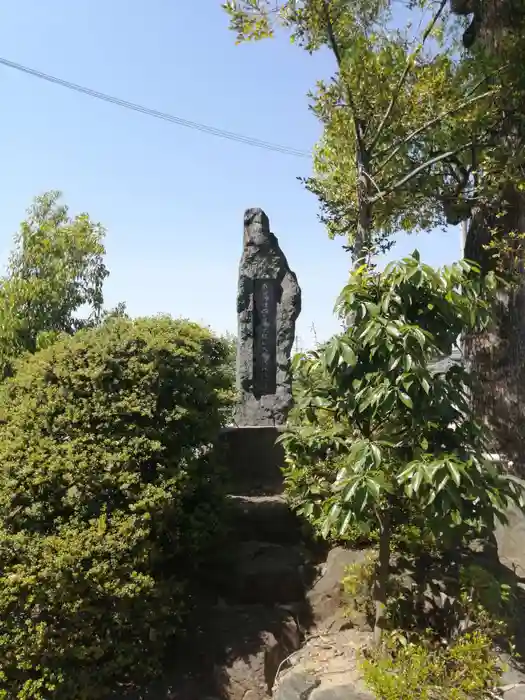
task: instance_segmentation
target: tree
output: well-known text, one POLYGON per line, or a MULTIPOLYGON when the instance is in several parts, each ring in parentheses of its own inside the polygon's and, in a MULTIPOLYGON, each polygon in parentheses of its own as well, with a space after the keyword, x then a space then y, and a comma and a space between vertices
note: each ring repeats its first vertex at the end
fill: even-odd
POLYGON ((70 218, 67 206, 61 203, 59 192, 51 191, 35 199, 15 238, 15 248, 10 257, 6 274, 0 282, 0 357, 5 374, 9 373, 12 359, 26 351, 33 352, 42 344, 46 344, 59 333, 71 334, 100 320, 103 308, 103 283, 108 274, 103 259, 105 251, 103 243, 105 231, 101 225, 92 221, 86 213, 70 218))
POLYGON ((521 0, 450 0, 451 19, 446 16, 446 2, 407 1, 408 8, 437 9, 415 49, 411 49, 405 34, 389 31, 389 0, 372 3, 355 0, 287 2, 275 3, 245 0, 225 4, 239 39, 270 37, 279 21, 287 27, 293 39, 310 51, 328 45, 336 55, 338 72, 328 86, 320 82, 311 107, 323 122, 324 132, 315 154, 314 175, 304 183, 320 199, 323 219, 331 235, 345 234, 357 262, 365 249, 387 248, 397 230, 424 231, 447 224, 463 224, 465 258, 476 262, 484 272, 495 269, 515 282, 499 296, 495 319, 490 331, 466 338, 463 351, 483 378, 475 398, 480 415, 494 430, 498 450, 504 450, 522 471, 525 441, 523 400, 525 381, 525 284, 525 210, 523 168, 525 89, 523 25, 525 9, 521 0), (469 52, 460 49, 460 33, 469 52))
POLYGON ((365 265, 354 271, 341 295, 338 308, 342 315, 352 319, 346 332, 333 338, 322 351, 299 356, 295 362, 301 364, 304 372, 317 375, 313 390, 306 383, 299 404, 309 419, 283 437, 287 455, 286 487, 293 502, 308 519, 324 522, 324 535, 334 531, 342 536, 351 525, 368 529, 373 522, 379 530, 379 554, 374 596, 376 612, 375 639, 379 641, 386 623, 385 608, 392 538, 398 526, 392 515, 399 509, 417 510, 426 528, 441 542, 472 530, 482 534, 493 531, 495 516, 503 520, 509 502, 521 503, 522 483, 486 461, 487 435, 471 408, 470 396, 474 377, 461 365, 436 372, 431 363, 448 356, 464 331, 480 332, 491 323, 492 297, 498 287, 493 274, 484 279, 476 268, 463 261, 439 271, 421 263, 416 253, 411 257, 390 265, 379 275, 365 265))
POLYGON ((291 33, 291 38, 310 52, 328 46, 336 59, 336 74, 329 83, 320 80, 312 97, 312 109, 325 127, 314 156, 314 176, 305 180, 306 185, 320 200, 323 219, 331 235, 345 234, 357 266, 372 252, 389 246, 396 231, 430 230, 451 220, 457 223, 466 204, 462 201, 472 166, 459 159, 463 154, 484 153, 492 147, 490 135, 496 117, 490 108, 497 86, 487 86, 486 80, 473 80, 467 68, 453 59, 453 43, 447 28, 446 0, 437 4, 421 2, 422 9, 433 8, 432 16, 420 36, 410 37, 408 31, 392 30, 390 23, 390 3, 385 0, 366 2, 359 0, 308 0, 300 4, 290 0, 271 6, 268 2, 253 0, 232 0, 224 5, 240 41, 271 36, 279 20, 291 33))

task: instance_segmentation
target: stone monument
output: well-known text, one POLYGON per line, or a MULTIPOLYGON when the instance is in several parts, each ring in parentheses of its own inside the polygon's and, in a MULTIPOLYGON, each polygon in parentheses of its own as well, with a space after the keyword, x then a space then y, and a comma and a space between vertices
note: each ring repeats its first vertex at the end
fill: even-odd
POLYGON ((244 216, 243 252, 240 263, 237 302, 238 326, 237 357, 237 378, 238 402, 235 414, 235 425, 225 430, 223 436, 226 445, 228 467, 237 491, 244 493, 249 488, 260 493, 277 491, 282 481, 281 467, 284 463, 282 446, 274 444, 285 423, 292 404, 292 392, 290 368, 290 357, 295 335, 295 324, 301 309, 301 293, 296 276, 291 270, 275 236, 270 230, 268 216, 260 209, 248 209, 244 216))
POLYGON ((241 426, 281 426, 285 424, 288 412, 292 404, 292 392, 290 370, 290 356, 295 336, 295 323, 301 309, 301 293, 296 276, 291 270, 275 236, 270 230, 268 216, 260 209, 248 209, 244 216, 243 252, 240 263, 237 302, 238 327, 237 370, 237 388, 240 396, 236 414, 236 425, 241 426))

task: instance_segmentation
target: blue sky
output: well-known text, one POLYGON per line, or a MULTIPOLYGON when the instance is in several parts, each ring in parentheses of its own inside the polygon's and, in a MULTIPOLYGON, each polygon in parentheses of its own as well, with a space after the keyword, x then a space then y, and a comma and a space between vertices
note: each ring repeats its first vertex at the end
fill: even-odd
MULTIPOLYGON (((263 206, 303 289, 303 309, 297 332, 302 345, 311 344, 313 325, 320 340, 339 328, 332 314, 333 302, 346 279, 349 261, 340 241, 330 241, 317 219, 317 202, 296 179, 309 173, 310 161, 254 148, 189 130, 86 97, 0 66, 0 123, 2 166, 0 173, 0 258, 6 260, 16 228, 33 196, 49 189, 60 189, 73 214, 84 210, 107 227, 107 263, 111 273, 105 293, 108 306, 124 300, 131 315, 162 313, 193 318, 219 331, 236 330, 235 300, 244 208, 263 206)), ((0 12, 0 56, 117 97, 188 119, 308 151, 319 135, 319 127, 307 108, 307 90, 332 69, 328 56, 311 57, 282 39, 236 47, 218 0, 38 0, 21 0, 4 4, 0 12)), ((446 234, 402 238, 388 257, 401 256, 418 247, 425 261, 438 265, 459 257, 459 234, 453 230, 446 234)))

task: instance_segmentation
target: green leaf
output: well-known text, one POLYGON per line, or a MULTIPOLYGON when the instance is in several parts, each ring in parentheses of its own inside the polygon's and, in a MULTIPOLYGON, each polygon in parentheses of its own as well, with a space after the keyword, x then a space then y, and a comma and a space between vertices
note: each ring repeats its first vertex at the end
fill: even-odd
POLYGON ((374 461, 374 464, 376 468, 380 466, 382 460, 381 455, 381 451, 378 445, 371 443, 370 446, 374 461))
POLYGON ((360 413, 364 413, 371 405, 375 401, 376 393, 373 391, 368 391, 363 400, 358 403, 358 409, 360 413))
POLYGON ((414 472, 417 467, 417 463, 412 462, 406 466, 397 476, 397 481, 401 484, 410 480, 414 472))
POLYGON ((459 486, 461 482, 461 474, 457 466, 454 462, 450 461, 447 461, 446 464, 454 482, 457 486, 459 486))
POLYGON ((415 473, 411 482, 413 494, 417 494, 422 483, 423 482, 424 472, 420 465, 418 469, 415 473))
POLYGON ((401 334, 399 330, 394 324, 390 323, 386 325, 386 329, 389 334, 390 335, 396 338, 400 337, 401 334))
POLYGON ((391 371, 395 369, 399 364, 401 362, 402 358, 401 356, 397 356, 397 357, 394 356, 390 358, 388 366, 388 370, 391 371))
POLYGON ((438 485, 436 489, 436 493, 438 493, 442 492, 449 482, 450 478, 448 474, 447 474, 445 475, 444 475, 441 481, 438 485))
POLYGON ((345 503, 351 501, 355 498, 357 491, 361 484, 361 479, 355 477, 353 483, 351 483, 345 491, 343 499, 345 503))
POLYGON ((378 501, 380 496, 381 490, 381 482, 380 482, 372 477, 366 478, 366 485, 369 492, 371 494, 375 501, 378 501))
POLYGON ((324 354, 324 358, 325 366, 329 369, 331 369, 335 363, 335 361, 340 351, 340 344, 339 339, 336 337, 330 341, 325 350, 324 354))
POLYGON ((351 510, 349 510, 346 515, 342 522, 341 526, 339 530, 339 535, 343 537, 346 533, 351 522, 353 518, 353 514, 351 510))
POLYGON ((342 482, 348 478, 348 468, 344 465, 338 472, 336 478, 336 483, 342 482))
POLYGON ((356 365, 357 359, 356 355, 352 347, 346 343, 342 342, 341 345, 342 356, 345 362, 352 367, 356 365))
POLYGON ((398 395, 400 399, 403 403, 406 406, 411 409, 413 408, 413 402, 409 395, 399 390, 398 395))

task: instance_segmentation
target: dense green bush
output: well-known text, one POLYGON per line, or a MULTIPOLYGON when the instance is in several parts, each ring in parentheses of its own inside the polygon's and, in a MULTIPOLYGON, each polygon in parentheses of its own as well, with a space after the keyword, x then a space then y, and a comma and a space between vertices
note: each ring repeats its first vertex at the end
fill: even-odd
POLYGON ((492 647, 490 638, 477 631, 461 636, 449 645, 429 646, 424 640, 417 643, 400 643, 394 638, 388 640, 383 649, 371 652, 363 665, 365 681, 379 700, 402 700, 446 698, 450 700, 482 700, 488 697, 500 697, 492 691, 501 677, 502 665, 492 647))
POLYGON ((225 407, 223 411, 224 421, 225 425, 229 425, 233 423, 235 408, 235 404, 237 399, 236 372, 237 339, 235 335, 228 332, 220 337, 226 349, 226 354, 224 370, 229 384, 229 392, 225 397, 225 407))
POLYGON ((204 329, 192 323, 161 318, 135 320, 114 317, 96 329, 78 332, 19 362, 15 376, 0 388, 0 698, 42 698, 93 699, 104 696, 109 686, 129 683, 157 669, 165 643, 179 629, 191 575, 213 543, 220 525, 221 503, 220 474, 208 447, 218 432, 231 386, 225 366, 227 347, 204 329))

